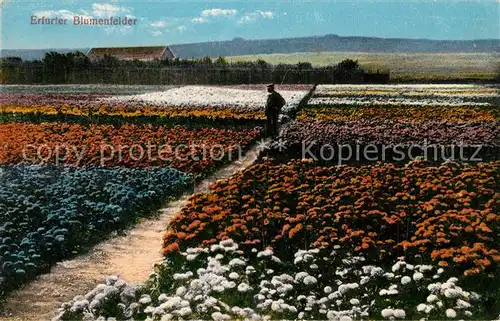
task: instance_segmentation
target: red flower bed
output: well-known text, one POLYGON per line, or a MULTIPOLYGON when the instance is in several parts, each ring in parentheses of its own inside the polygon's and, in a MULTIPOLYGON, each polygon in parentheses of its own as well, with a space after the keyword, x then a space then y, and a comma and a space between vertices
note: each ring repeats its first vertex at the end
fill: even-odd
POLYGON ((169 166, 199 176, 204 176, 229 159, 236 160, 241 152, 260 135, 260 129, 243 129, 239 130, 210 128, 190 129, 180 126, 175 127, 127 125, 120 126, 102 125, 83 126, 64 123, 43 123, 39 124, 19 123, 0 124, 0 139, 2 146, 0 150, 0 164, 21 163, 19 162, 37 163, 41 162, 83 166, 94 165, 136 167, 161 166, 169 166))
POLYGON ((465 123, 441 121, 409 122, 388 120, 384 121, 361 119, 353 121, 295 121, 286 126, 281 134, 281 138, 290 143, 315 142, 319 145, 326 144, 340 145, 345 144, 355 144, 359 142, 366 144, 382 144, 386 145, 407 144, 421 144, 454 145, 462 144, 467 145, 479 144, 485 146, 500 147, 500 122, 471 122, 465 123))
POLYGON ((378 161, 400 162, 422 157, 426 160, 437 162, 442 162, 449 158, 457 160, 474 162, 499 160, 500 136, 500 122, 482 121, 464 123, 441 121, 410 122, 389 120, 383 121, 360 119, 352 121, 293 121, 283 127, 278 140, 282 144, 274 144, 267 155, 282 159, 295 159, 310 158, 330 163, 343 164, 362 163, 378 161))
POLYGON ((405 254, 427 256, 443 265, 452 264, 459 270, 468 274, 474 274, 484 270, 493 271, 500 260, 497 241, 500 224, 500 217, 497 213, 500 205, 499 180, 500 161, 462 167, 456 164, 448 164, 437 167, 423 166, 416 162, 401 168, 391 164, 356 167, 320 167, 309 161, 294 161, 283 164, 275 164, 270 160, 250 168, 225 181, 214 184, 210 193, 194 195, 179 215, 170 222, 170 231, 164 236, 165 254, 190 247, 213 244, 225 238, 231 238, 240 243, 272 246, 285 257, 290 256, 298 249, 312 247, 330 247, 337 244, 349 246, 373 259, 392 258, 405 254))

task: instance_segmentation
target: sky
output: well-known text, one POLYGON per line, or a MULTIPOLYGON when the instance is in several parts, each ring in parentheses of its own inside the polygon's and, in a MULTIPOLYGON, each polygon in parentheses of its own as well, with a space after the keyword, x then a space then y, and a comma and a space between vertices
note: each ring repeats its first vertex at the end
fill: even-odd
POLYGON ((418 38, 450 40, 500 39, 500 0, 474 0, 465 1, 455 0, 316 0, 241 0, 237 1, 211 0, 172 0, 98 1, 79 0, 67 1, 0 0, 1 14, 0 48, 8 49, 83 48, 105 46, 135 46, 162 45, 227 40, 237 37, 252 39, 284 38, 333 34, 341 36, 362 36, 392 38, 418 38), (83 26, 72 23, 75 16, 89 18, 125 17, 136 20, 136 24, 129 26, 83 26), (32 16, 67 19, 67 25, 43 25, 31 23, 32 16))

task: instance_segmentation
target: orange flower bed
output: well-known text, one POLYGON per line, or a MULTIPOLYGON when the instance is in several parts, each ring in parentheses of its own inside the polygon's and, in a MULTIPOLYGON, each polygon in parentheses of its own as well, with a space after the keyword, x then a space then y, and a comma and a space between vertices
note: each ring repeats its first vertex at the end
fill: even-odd
POLYGON ((96 165, 134 167, 168 166, 193 174, 198 177, 204 176, 213 171, 220 165, 230 160, 236 160, 248 145, 260 135, 260 129, 221 129, 213 128, 191 129, 180 126, 172 127, 127 124, 122 126, 102 125, 85 126, 65 123, 43 123, 39 124, 21 123, 0 123, 0 164, 8 164, 24 162, 33 163, 55 163, 59 165, 72 165, 83 166, 96 165))
POLYGON ((376 260, 397 257, 401 255, 422 255, 443 265, 451 265, 468 275, 486 271, 493 271, 500 261, 497 240, 500 224, 500 217, 497 213, 500 204, 499 181, 500 161, 462 167, 456 164, 447 164, 437 167, 424 166, 417 162, 399 168, 392 164, 378 164, 373 166, 351 167, 340 166, 320 167, 309 161, 292 161, 285 164, 275 164, 271 159, 248 169, 225 181, 214 184, 210 193, 194 195, 183 209, 170 223, 170 229, 164 236, 164 251, 166 255, 188 247, 205 246, 230 238, 240 243, 255 244, 274 247, 284 257, 291 256, 298 249, 312 247, 331 247, 337 244, 350 247, 376 260))

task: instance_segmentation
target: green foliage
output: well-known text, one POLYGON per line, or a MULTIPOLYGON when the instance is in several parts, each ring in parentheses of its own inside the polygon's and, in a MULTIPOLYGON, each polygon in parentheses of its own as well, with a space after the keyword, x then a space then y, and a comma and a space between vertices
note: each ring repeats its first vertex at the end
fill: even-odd
POLYGON ((333 71, 334 77, 338 82, 347 83, 355 79, 359 79, 363 77, 364 72, 360 68, 358 61, 350 59, 345 59, 335 66, 333 71))
POLYGON ((212 64, 212 60, 211 58, 207 56, 208 57, 205 57, 199 60, 199 63, 204 64, 210 65, 212 64))
POLYGON ((312 69, 313 67, 311 63, 309 62, 299 62, 297 65, 298 68, 301 69, 312 69))
POLYGON ((69 74, 75 74, 83 70, 89 69, 91 65, 89 58, 81 52, 74 52, 63 54, 55 52, 49 52, 44 57, 42 61, 43 70, 42 77, 44 83, 67 83, 69 79, 69 74))
POLYGON ((265 68, 269 67, 269 65, 266 61, 262 59, 258 59, 256 62, 256 65, 261 68, 265 68))
POLYGON ((228 65, 228 60, 224 57, 220 56, 215 62, 215 64, 224 65, 228 65))
POLYGON ((102 59, 100 59, 97 63, 97 65, 100 65, 104 67, 116 67, 120 65, 120 63, 119 59, 113 56, 106 54, 105 54, 102 59))
POLYGON ((335 66, 339 69, 347 71, 355 71, 360 69, 360 67, 358 61, 359 60, 345 59, 335 66))
POLYGON ((324 83, 349 82, 358 83, 363 81, 362 72, 357 61, 348 58, 335 66, 314 67, 308 62, 300 62, 296 64, 280 64, 274 65, 262 59, 251 61, 230 62, 224 57, 218 57, 215 61, 209 57, 187 60, 183 59, 143 61, 135 60, 130 61, 122 60, 110 55, 104 55, 100 60, 92 62, 86 55, 80 52, 61 54, 54 52, 48 52, 41 62, 2 62, 2 72, 0 80, 4 83, 14 84, 33 83, 55 84, 66 83, 102 83, 125 84, 163 84, 167 85, 202 84, 231 84, 277 82, 281 83, 284 79, 288 83, 324 83))

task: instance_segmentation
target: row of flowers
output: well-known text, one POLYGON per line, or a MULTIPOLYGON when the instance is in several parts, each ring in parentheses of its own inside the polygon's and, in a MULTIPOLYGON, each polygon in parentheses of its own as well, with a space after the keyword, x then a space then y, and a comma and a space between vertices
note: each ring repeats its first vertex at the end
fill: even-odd
POLYGON ((415 97, 441 97, 477 98, 489 98, 498 96, 498 87, 494 86, 474 85, 429 85, 424 85, 318 85, 316 93, 319 96, 326 96, 347 97, 352 96, 394 97, 400 96, 415 97))
POLYGON ((440 109, 444 107, 497 107, 500 103, 500 96, 498 93, 499 88, 495 86, 471 85, 319 85, 316 89, 314 96, 309 102, 309 106, 328 107, 332 108, 349 106, 356 107, 389 107, 393 108, 398 107, 436 107, 440 109))
MULTIPOLYGON (((280 92, 283 91, 310 91, 313 86, 314 85, 308 84, 275 84, 275 89, 280 92)), ((238 85, 226 85, 221 87, 224 88, 229 88, 247 90, 257 90, 261 91, 266 90, 266 88, 267 84, 240 84, 238 85)))
POLYGON ((41 94, 25 93, 21 94, 3 93, 0 99, 0 108, 10 106, 23 106, 27 107, 32 106, 47 106, 62 107, 66 106, 83 107, 88 105, 93 102, 95 102, 100 98, 106 97, 106 95, 89 93, 85 94, 72 93, 60 94, 49 93, 45 94, 41 94))
POLYGON ((340 320, 345 321, 361 319, 380 320, 435 320, 472 319, 497 317, 499 311, 491 311, 486 308, 484 294, 472 291, 469 283, 462 277, 450 277, 455 272, 450 268, 444 268, 431 264, 422 263, 419 257, 403 257, 378 264, 370 264, 365 256, 352 253, 348 249, 338 245, 332 250, 321 248, 308 248, 296 251, 292 261, 283 261, 272 248, 262 249, 261 245, 254 246, 248 251, 245 245, 226 239, 208 248, 189 248, 178 257, 169 259, 158 265, 145 286, 133 286, 115 276, 107 277, 104 283, 62 305, 55 320, 90 320, 115 318, 119 320, 243 320, 340 320))
POLYGON ((497 110, 492 110, 481 107, 419 107, 386 107, 382 106, 374 107, 359 107, 341 106, 335 109, 332 105, 327 107, 311 107, 302 109, 297 116, 297 120, 324 120, 347 121, 362 119, 370 119, 374 121, 382 121, 392 119, 400 121, 408 121, 417 120, 421 121, 434 120, 438 120, 458 122, 465 121, 500 121, 500 115, 497 110))
POLYGON ((127 85, 105 84, 72 84, 64 85, 60 84, 56 85, 0 85, 0 90, 2 91, 2 95, 10 94, 23 95, 35 94, 66 95, 75 95, 79 94, 84 95, 131 95, 157 91, 170 89, 179 86, 167 85, 127 85))
POLYGON ((430 144, 453 145, 476 145, 495 147, 500 147, 500 122, 482 121, 462 123, 433 120, 422 122, 405 122, 394 120, 360 119, 352 121, 295 121, 286 125, 280 133, 280 138, 290 143, 315 142, 319 145, 328 144, 340 145, 357 143, 394 145, 399 144, 422 144, 426 142, 430 144))
MULTIPOLYGON (((210 119, 225 120, 261 120, 265 118, 264 111, 267 95, 264 85, 258 85, 260 90, 255 86, 199 86, 167 87, 161 91, 143 93, 135 95, 117 95, 113 96, 100 93, 65 93, 61 94, 53 93, 34 94, 30 93, 9 93, 0 97, 0 113, 5 116, 21 114, 63 115, 78 116, 101 116, 118 117, 131 119, 135 117, 157 117, 171 120, 198 119, 202 122, 210 119)), ((283 114, 288 115, 295 111, 299 105, 311 91, 312 85, 287 85, 280 92, 287 102, 283 109, 283 114)))
POLYGON ((311 106, 328 106, 333 108, 338 107, 350 106, 357 107, 421 107, 419 106, 428 107, 492 107, 493 105, 489 102, 480 102, 461 99, 456 97, 445 99, 424 98, 398 97, 366 97, 357 95, 346 97, 339 97, 328 95, 327 97, 319 96, 315 96, 307 103, 311 106))
POLYGON ((493 89, 497 86, 487 86, 475 84, 364 84, 360 85, 354 84, 337 84, 333 85, 329 84, 323 84, 318 86, 319 89, 324 90, 365 90, 363 89, 372 90, 396 90, 400 89, 413 90, 444 90, 448 91, 465 90, 479 90, 493 88, 493 89))
MULTIPOLYGON (((98 94, 7 94, 0 96, 0 114, 31 114, 54 115, 66 115, 96 117, 103 116, 116 116, 124 118, 143 117, 155 117, 171 119, 193 118, 214 119, 265 119, 263 108, 259 110, 242 106, 229 106, 222 107, 206 103, 199 106, 192 106, 187 103, 182 106, 171 105, 167 102, 157 104, 141 101, 114 100, 100 101, 109 96, 98 94)), ((264 99, 266 94, 261 94, 260 100, 264 99)), ((180 99, 186 99, 185 95, 180 99)))
POLYGON ((490 89, 468 90, 420 90, 396 89, 392 90, 374 89, 346 90, 339 89, 335 90, 321 90, 317 92, 317 96, 321 96, 328 97, 328 96, 343 97, 361 96, 368 97, 385 97, 389 98, 393 97, 436 98, 447 98, 451 97, 473 99, 479 99, 477 100, 492 98, 496 98, 498 89, 494 88, 490 89))
MULTIPOLYGON (((102 102, 133 102, 144 103, 161 106, 196 108, 203 107, 212 107, 235 108, 239 110, 252 110, 263 111, 265 106, 267 94, 263 85, 261 90, 244 89, 240 89, 228 87, 202 86, 185 86, 163 91, 139 95, 119 96, 101 99, 102 102)), ((310 90, 281 90, 280 93, 287 103, 284 109, 285 112, 291 109, 295 109, 304 98, 308 94, 310 90)))
POLYGON ((192 188, 192 180, 190 176, 173 169, 162 167, 143 169, 72 168, 72 167, 8 165, 0 167, 0 249, 0 297, 17 285, 32 278, 59 260, 74 254, 87 246, 108 237, 110 232, 124 227, 139 217, 150 214, 157 209, 169 198, 177 196, 192 188))
POLYGON ((170 229, 164 236, 164 253, 169 256, 189 247, 207 246, 229 237, 248 246, 259 244, 273 247, 282 260, 291 259, 295 251, 304 247, 322 247, 331 248, 336 245, 347 246, 377 262, 381 259, 393 259, 401 255, 417 255, 442 266, 452 266, 456 273, 470 276, 480 274, 493 278, 497 272, 500 255, 497 249, 497 237, 500 225, 498 210, 500 195, 497 191, 500 161, 467 166, 451 163, 438 166, 427 166, 422 162, 414 162, 402 167, 389 164, 355 167, 319 167, 312 161, 292 161, 282 164, 268 160, 251 167, 228 180, 214 184, 210 193, 195 195, 177 216, 170 223, 170 229))
POLYGON ((90 104, 86 106, 78 105, 65 104, 61 105, 51 104, 43 105, 35 104, 27 106, 17 105, 0 106, 0 113, 28 114, 67 115, 95 117, 104 116, 118 116, 123 118, 146 117, 155 117, 171 119, 184 118, 229 119, 257 119, 265 119, 265 115, 263 111, 238 110, 233 108, 219 108, 215 107, 209 108, 184 108, 180 107, 162 108, 161 109, 154 106, 147 106, 139 107, 119 105, 116 106, 99 103, 90 104))
POLYGON ((21 123, 0 124, 0 164, 23 163, 54 163, 60 165, 69 165, 86 166, 93 165, 134 167, 167 166, 192 174, 196 177, 202 177, 212 172, 223 163, 236 160, 243 155, 246 147, 257 139, 261 133, 261 128, 247 129, 229 129, 211 128, 191 129, 181 126, 172 127, 128 124, 122 126, 100 125, 85 126, 65 123, 43 123, 39 124, 21 123))

